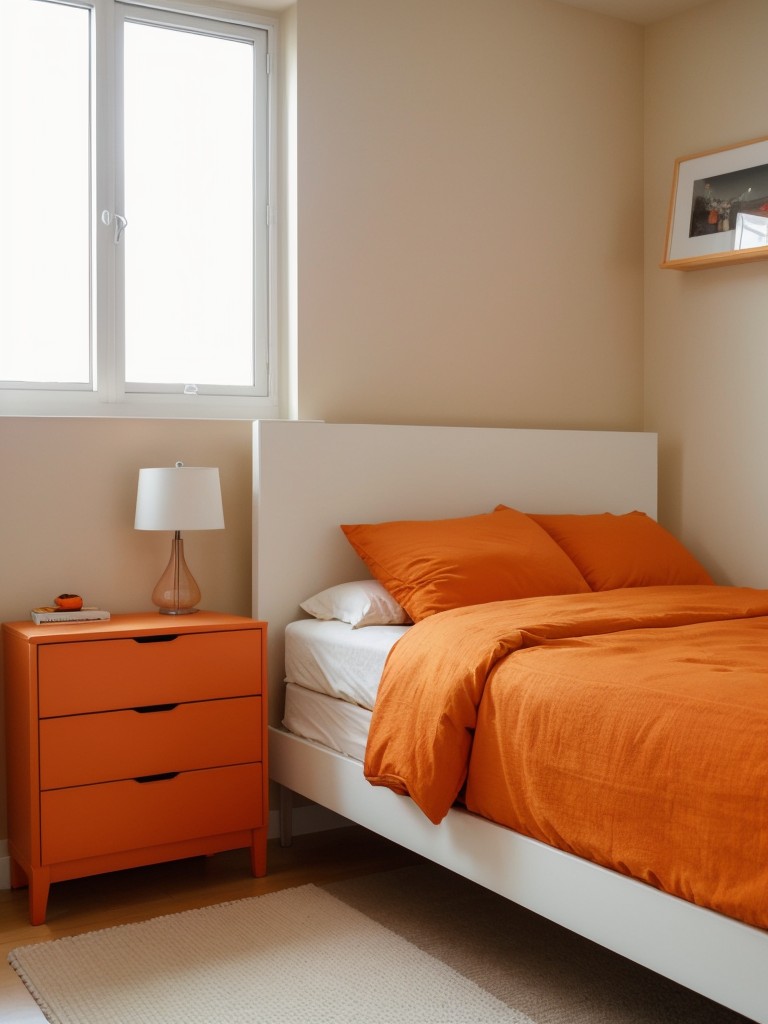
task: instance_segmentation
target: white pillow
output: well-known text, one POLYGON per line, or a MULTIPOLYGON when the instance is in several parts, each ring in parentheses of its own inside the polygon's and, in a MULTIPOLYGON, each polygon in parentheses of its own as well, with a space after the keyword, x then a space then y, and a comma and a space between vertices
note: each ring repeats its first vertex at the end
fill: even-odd
POLYGON ((378 581, 371 579, 336 585, 302 602, 300 607, 313 617, 324 620, 335 619, 351 624, 355 628, 372 625, 389 625, 409 623, 411 621, 405 611, 378 581))

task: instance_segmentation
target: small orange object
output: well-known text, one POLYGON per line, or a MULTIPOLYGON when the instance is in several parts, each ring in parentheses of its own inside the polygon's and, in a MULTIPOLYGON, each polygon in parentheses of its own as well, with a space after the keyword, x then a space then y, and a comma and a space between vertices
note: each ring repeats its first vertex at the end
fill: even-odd
POLYGON ((65 610, 78 610, 82 608, 83 604, 83 599, 79 595, 69 594, 62 594, 55 598, 55 605, 59 608, 65 610))

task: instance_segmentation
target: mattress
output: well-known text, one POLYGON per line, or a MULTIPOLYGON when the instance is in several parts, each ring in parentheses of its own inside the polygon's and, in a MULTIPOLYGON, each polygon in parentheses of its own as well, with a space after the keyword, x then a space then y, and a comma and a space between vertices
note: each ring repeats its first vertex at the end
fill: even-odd
POLYGON ((290 623, 285 630, 285 652, 286 682, 298 684, 306 689, 342 700, 369 710, 373 708, 384 664, 391 648, 412 627, 406 626, 370 626, 358 629, 337 620, 306 619, 290 623))
POLYGON ((362 762, 364 758, 372 711, 346 701, 307 689, 294 683, 286 685, 283 726, 292 733, 306 739, 316 742, 362 762))
POLYGON ((306 619, 293 622, 286 628, 285 639, 286 687, 283 726, 294 734, 321 744, 360 761, 364 759, 371 714, 384 664, 391 649, 407 630, 409 626, 373 626, 357 629, 337 620, 306 619))

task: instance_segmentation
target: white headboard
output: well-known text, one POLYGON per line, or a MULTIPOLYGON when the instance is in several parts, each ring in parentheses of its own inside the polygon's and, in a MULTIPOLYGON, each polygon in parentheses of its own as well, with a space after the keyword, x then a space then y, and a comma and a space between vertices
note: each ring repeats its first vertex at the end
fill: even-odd
POLYGON ((638 510, 657 516, 657 437, 652 433, 340 424, 294 421, 258 421, 254 424, 253 587, 252 616, 269 622, 270 691, 273 722, 282 708, 283 632, 286 623, 300 616, 299 602, 326 587, 370 575, 339 529, 340 523, 375 522, 395 519, 444 518, 490 511, 501 502, 525 511, 544 513, 624 512, 638 510))

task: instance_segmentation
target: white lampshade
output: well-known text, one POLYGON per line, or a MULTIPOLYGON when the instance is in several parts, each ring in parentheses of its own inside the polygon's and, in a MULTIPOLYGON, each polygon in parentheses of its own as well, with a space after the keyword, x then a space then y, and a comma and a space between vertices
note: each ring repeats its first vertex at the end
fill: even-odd
POLYGON ((178 464, 173 468, 140 468, 135 519, 135 530, 179 531, 224 529, 224 520, 218 468, 189 467, 178 464))

